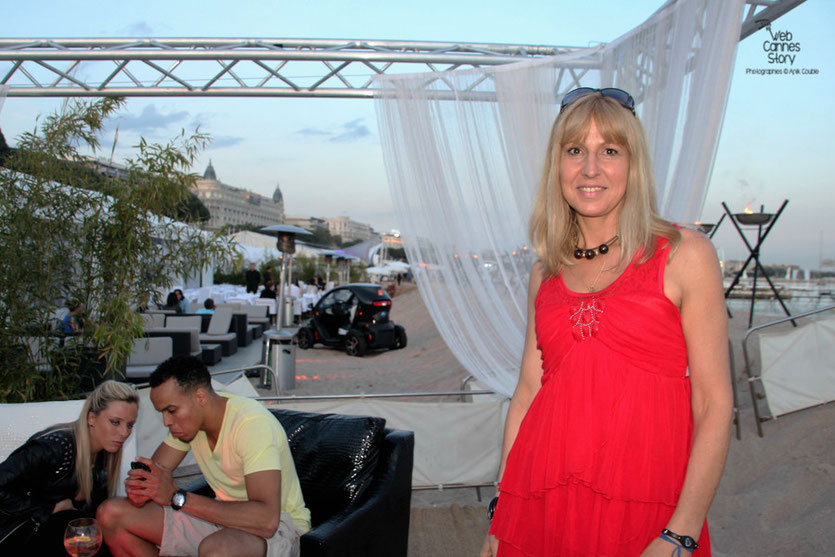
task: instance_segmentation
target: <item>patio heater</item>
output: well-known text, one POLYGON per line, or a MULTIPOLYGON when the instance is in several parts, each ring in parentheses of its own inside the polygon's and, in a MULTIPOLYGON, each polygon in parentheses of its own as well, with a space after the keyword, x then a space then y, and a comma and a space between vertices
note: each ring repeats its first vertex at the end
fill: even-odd
POLYGON ((324 254, 324 260, 326 264, 326 275, 325 284, 327 285, 330 281, 330 274, 331 264, 333 261, 333 253, 328 252, 324 254))
POLYGON ((345 274, 349 264, 348 258, 343 255, 338 257, 337 264, 339 281, 340 285, 346 284, 348 282, 345 278, 345 274))
MULTIPOLYGON (((774 213, 765 213, 762 205, 759 212, 754 212, 749 209, 741 213, 732 213, 726 204, 722 202, 723 207, 727 215, 739 234, 749 251, 749 256, 737 272, 730 286, 726 289, 725 298, 727 299, 733 289, 739 282, 749 263, 753 260, 755 264, 750 299, 749 320, 748 327, 752 327, 754 309, 757 292, 757 283, 759 272, 763 275, 776 299, 788 317, 792 317, 779 292, 762 266, 760 260, 760 248, 789 201, 785 199, 778 211, 774 213), (742 226, 756 229, 756 244, 752 246, 743 230, 742 226)), ((796 327, 796 322, 791 320, 792 324, 796 327)))
POLYGON ((278 328, 281 329, 285 326, 285 310, 284 305, 285 293, 285 289, 287 281, 287 259, 295 253, 295 239, 296 235, 312 235, 312 233, 302 228, 290 225, 273 225, 273 226, 262 228, 260 232, 278 236, 277 247, 282 253, 279 284, 279 306, 278 311, 279 315, 278 324, 278 328))

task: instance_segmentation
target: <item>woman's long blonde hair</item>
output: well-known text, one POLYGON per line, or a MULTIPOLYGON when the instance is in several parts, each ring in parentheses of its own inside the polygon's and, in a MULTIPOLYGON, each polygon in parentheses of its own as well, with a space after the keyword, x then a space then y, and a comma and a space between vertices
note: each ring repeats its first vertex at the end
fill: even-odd
POLYGON ((531 215, 529 233, 535 252, 544 266, 546 276, 556 276, 563 267, 574 264, 575 239, 579 234, 575 211, 569 205, 562 194, 559 171, 561 153, 564 145, 584 140, 593 120, 605 141, 625 146, 629 154, 629 169, 625 197, 619 213, 618 228, 621 249, 620 264, 628 263, 637 253, 641 253, 641 262, 645 262, 654 254, 658 237, 667 238, 675 250, 681 238, 680 232, 669 222, 661 218, 656 212, 656 188, 646 135, 639 119, 616 101, 596 92, 581 98, 566 107, 554 122, 548 143, 544 167, 531 215))
MULTIPOLYGON (((90 503, 93 483, 91 468, 91 446, 88 419, 88 415, 91 411, 96 416, 108 407, 109 403, 122 401, 139 405, 139 397, 133 385, 110 380, 100 383, 86 399, 79 417, 76 421, 70 424, 74 432, 76 449, 75 460, 75 472, 79 490, 83 495, 88 504, 90 503)), ((114 453, 106 453, 106 466, 108 490, 108 495, 113 496, 119 481, 122 448, 114 453)))

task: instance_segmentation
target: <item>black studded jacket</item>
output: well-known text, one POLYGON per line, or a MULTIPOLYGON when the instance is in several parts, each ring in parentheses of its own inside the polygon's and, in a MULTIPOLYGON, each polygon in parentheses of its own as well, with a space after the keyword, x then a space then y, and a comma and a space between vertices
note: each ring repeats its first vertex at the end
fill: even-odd
POLYGON ((70 499, 78 510, 89 512, 94 517, 95 509, 107 496, 107 479, 104 464, 104 453, 100 453, 93 470, 93 487, 91 495, 91 505, 75 501, 79 488, 75 475, 75 440, 72 428, 64 425, 51 427, 35 434, 13 452, 0 466, 0 522, 6 522, 11 519, 31 518, 37 526, 49 518, 56 504, 61 500, 70 499))

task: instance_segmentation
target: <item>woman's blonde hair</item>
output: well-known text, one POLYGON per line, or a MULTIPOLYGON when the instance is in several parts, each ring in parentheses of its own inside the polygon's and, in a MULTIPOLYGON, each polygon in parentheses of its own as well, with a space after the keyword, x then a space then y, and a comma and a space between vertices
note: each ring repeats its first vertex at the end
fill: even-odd
POLYGON ((629 167, 625 197, 619 213, 618 232, 621 250, 621 264, 631 261, 635 254, 641 252, 641 262, 648 260, 654 253, 658 236, 667 238, 675 250, 682 236, 673 224, 661 218, 656 211, 656 188, 646 135, 639 119, 616 101, 596 92, 580 98, 564 108, 553 124, 547 148, 544 167, 530 220, 529 233, 535 252, 544 266, 546 276, 556 276, 563 267, 574 264, 575 239, 580 235, 575 212, 562 195, 559 172, 561 154, 565 145, 583 140, 594 122, 605 141, 624 146, 629 154, 629 167))
MULTIPOLYGON (((80 493, 84 495, 86 502, 90 504, 93 481, 91 470, 91 445, 88 418, 90 412, 97 416, 113 402, 125 402, 139 405, 139 397, 133 385, 110 380, 100 383, 86 399, 79 418, 71 424, 74 432, 76 448, 75 463, 75 472, 80 493)), ((106 453, 106 469, 109 497, 114 495, 119 479, 122 449, 120 448, 116 453, 106 453)))

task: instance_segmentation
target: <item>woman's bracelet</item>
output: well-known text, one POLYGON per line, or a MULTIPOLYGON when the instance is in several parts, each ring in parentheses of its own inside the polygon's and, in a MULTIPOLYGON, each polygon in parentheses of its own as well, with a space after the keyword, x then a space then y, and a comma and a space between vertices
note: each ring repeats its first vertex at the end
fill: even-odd
POLYGON ((700 546, 698 544, 691 536, 682 536, 664 528, 659 537, 663 540, 676 545, 676 549, 672 552, 672 557, 681 557, 683 549, 691 553, 700 546))
POLYGON ((489 521, 492 521, 493 517, 498 501, 498 496, 496 496, 489 503, 487 512, 489 521))

